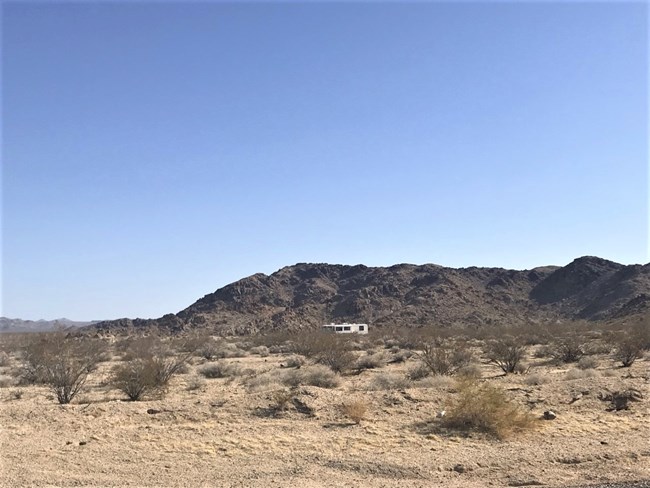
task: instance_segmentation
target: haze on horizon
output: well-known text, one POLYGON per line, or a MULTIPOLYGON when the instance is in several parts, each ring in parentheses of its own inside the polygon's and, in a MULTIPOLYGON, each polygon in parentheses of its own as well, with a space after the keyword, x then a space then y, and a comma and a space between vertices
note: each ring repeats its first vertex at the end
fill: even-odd
POLYGON ((225 284, 257 272, 269 273, 300 261, 387 266, 399 263, 434 263, 449 267, 490 266, 519 269, 565 264, 580 256, 593 255, 625 264, 648 263, 648 5, 644 3, 195 3, 2 3, 2 315, 34 320, 61 317, 77 320, 159 316, 178 311, 225 284))

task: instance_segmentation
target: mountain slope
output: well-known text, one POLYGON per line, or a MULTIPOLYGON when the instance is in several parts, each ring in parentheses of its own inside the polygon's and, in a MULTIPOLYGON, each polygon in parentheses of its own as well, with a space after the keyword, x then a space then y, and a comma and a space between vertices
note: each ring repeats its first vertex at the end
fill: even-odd
POLYGON ((155 320, 127 319, 100 323, 93 326, 100 329, 158 327, 174 331, 198 327, 204 327, 230 333, 250 333, 275 329, 315 327, 330 322, 366 322, 375 325, 423 326, 428 325, 443 325, 480 326, 498 324, 520 324, 565 318, 604 319, 648 311, 648 301, 641 297, 650 295, 650 265, 623 265, 595 257, 582 257, 563 267, 550 266, 521 271, 498 268, 448 268, 431 264, 419 265, 401 264, 389 267, 375 267, 303 263, 283 268, 270 275, 256 274, 228 285, 205 296, 184 310, 155 320))

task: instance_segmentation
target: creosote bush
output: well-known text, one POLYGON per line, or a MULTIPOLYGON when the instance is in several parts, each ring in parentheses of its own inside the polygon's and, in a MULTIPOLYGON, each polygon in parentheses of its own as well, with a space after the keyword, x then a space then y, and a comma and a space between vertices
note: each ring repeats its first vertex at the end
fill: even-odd
POLYGON ((620 362, 622 366, 626 368, 631 367, 635 360, 644 357, 644 352, 642 347, 643 341, 638 337, 625 335, 616 342, 613 357, 616 361, 620 362))
POLYGON ((435 340, 421 343, 420 351, 417 355, 421 362, 435 375, 453 375, 461 368, 466 366, 472 361, 472 353, 462 344, 452 345, 440 340, 435 340))
POLYGON ((518 367, 525 356, 527 347, 518 338, 511 336, 506 337, 489 342, 486 349, 486 354, 489 360, 501 368, 506 374, 518 372, 518 367))
POLYGON ((27 383, 41 383, 49 386, 60 404, 69 404, 83 387, 90 372, 94 370, 97 364, 103 357, 105 350, 105 344, 101 341, 57 331, 57 332, 37 334, 29 338, 23 352, 25 365, 23 381, 27 383))
POLYGON ((126 394, 129 399, 133 401, 141 400, 143 396, 153 394, 164 395, 169 382, 174 375, 179 373, 186 365, 186 363, 195 352, 190 351, 178 356, 172 355, 171 351, 164 350, 164 348, 148 348, 138 351, 144 356, 132 358, 116 366, 113 370, 111 382, 116 388, 126 394), (156 353, 161 355, 154 355, 156 353))
POLYGON ((206 378, 223 378, 236 376, 240 374, 241 369, 238 364, 229 364, 223 361, 217 361, 217 362, 205 365, 198 370, 199 374, 206 378))
POLYGON ((466 430, 483 432, 500 439, 504 439, 512 435, 532 428, 536 422, 533 416, 515 403, 509 400, 504 391, 487 383, 483 383, 473 380, 463 379, 458 381, 456 388, 457 396, 453 402, 447 409, 447 413, 442 420, 443 426, 452 429, 466 430))

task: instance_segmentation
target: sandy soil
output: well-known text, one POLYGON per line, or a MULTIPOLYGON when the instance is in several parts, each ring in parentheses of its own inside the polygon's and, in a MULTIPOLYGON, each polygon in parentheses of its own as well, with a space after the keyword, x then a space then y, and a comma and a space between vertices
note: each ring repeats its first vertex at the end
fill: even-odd
MULTIPOLYGON (((569 379, 566 366, 543 365, 541 360, 533 360, 530 374, 501 376, 497 367, 482 364, 483 377, 507 390, 510 396, 537 415, 550 408, 559 415, 554 421, 540 421, 537 429, 501 442, 479 434, 465 435, 442 431, 435 416, 453 397, 453 382, 442 380, 404 389, 371 391, 367 387, 376 375, 400 374, 414 364, 413 360, 346 377, 338 388, 298 387, 296 397, 314 411, 312 416, 293 408, 276 416, 267 412, 280 386, 272 383, 251 388, 242 378, 207 380, 198 390, 188 390, 200 361, 172 380, 170 391, 164 398, 131 403, 105 382, 112 363, 102 363, 99 371, 91 375, 86 389, 71 405, 59 406, 49 390, 42 386, 21 387, 25 395, 19 400, 12 397, 13 386, 0 389, 1 460, 0 481, 1 486, 160 486, 323 487, 346 486, 393 487, 465 487, 546 485, 559 487, 592 483, 650 479, 650 360, 637 361, 630 370, 617 368, 612 361, 602 355, 598 368, 580 379, 569 379), (606 403, 596 398, 599 391, 606 389, 637 388, 646 397, 626 411, 608 412, 606 403), (354 399, 367 401, 367 417, 357 426, 344 416, 339 406, 354 399), (531 373, 542 377, 543 385, 528 385, 531 373), (148 408, 161 411, 150 415, 148 408)), ((284 372, 280 365, 285 356, 273 355, 265 358, 257 356, 225 360, 268 376, 284 372)))

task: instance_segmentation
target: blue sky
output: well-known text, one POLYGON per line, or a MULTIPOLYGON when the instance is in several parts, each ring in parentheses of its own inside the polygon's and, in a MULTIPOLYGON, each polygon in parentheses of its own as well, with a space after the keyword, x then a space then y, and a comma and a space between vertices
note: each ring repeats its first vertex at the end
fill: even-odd
POLYGON ((256 272, 268 273, 297 262, 323 262, 380 266, 404 262, 518 268, 567 263, 581 255, 596 255, 623 263, 648 263, 648 7, 646 3, 178 3, 4 3, 2 7, 2 175, 3 315, 28 319, 66 317, 78 320, 157 316, 177 311, 227 283, 256 272))

